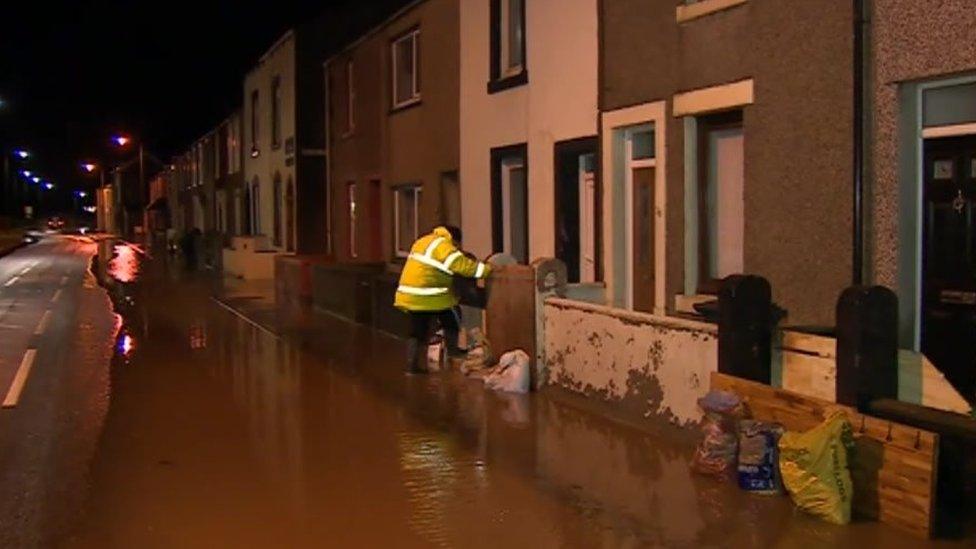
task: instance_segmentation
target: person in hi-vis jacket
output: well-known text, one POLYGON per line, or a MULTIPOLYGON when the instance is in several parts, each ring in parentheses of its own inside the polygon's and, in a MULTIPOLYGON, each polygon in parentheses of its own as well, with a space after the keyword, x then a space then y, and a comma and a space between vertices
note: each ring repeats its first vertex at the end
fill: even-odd
POLYGON ((413 244, 401 274, 394 304, 397 308, 406 312, 410 317, 410 337, 408 341, 407 370, 411 374, 425 371, 427 348, 432 326, 436 321, 443 328, 448 355, 453 357, 461 356, 462 352, 458 345, 460 326, 458 307, 459 300, 453 289, 453 276, 459 276, 478 279, 486 278, 490 273, 490 266, 474 258, 460 249, 462 237, 461 229, 453 226, 438 226, 430 233, 420 238, 413 244))

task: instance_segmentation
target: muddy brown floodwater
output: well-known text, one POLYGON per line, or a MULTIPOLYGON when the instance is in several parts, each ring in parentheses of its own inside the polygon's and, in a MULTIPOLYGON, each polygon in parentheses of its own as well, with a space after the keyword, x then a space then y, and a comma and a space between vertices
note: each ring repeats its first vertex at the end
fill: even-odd
POLYGON ((163 264, 131 265, 134 256, 124 256, 121 277, 106 276, 108 290, 125 321, 112 367, 110 409, 92 468, 90 497, 75 532, 63 543, 70 547, 751 547, 919 547, 919 543, 874 522, 836 528, 795 512, 786 498, 750 497, 729 485, 694 476, 688 466, 691 450, 684 439, 627 427, 545 395, 509 396, 487 393, 478 383, 450 373, 408 378, 401 374, 402 343, 383 334, 326 317, 312 315, 288 322, 282 338, 248 323, 214 303, 207 279, 173 275, 163 264))

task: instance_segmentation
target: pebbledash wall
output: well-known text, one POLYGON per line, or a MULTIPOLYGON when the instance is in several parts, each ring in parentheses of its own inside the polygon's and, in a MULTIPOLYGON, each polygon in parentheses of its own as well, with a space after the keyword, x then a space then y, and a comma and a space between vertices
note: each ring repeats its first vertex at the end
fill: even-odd
POLYGON ((912 0, 874 0, 871 4, 871 46, 870 101, 872 105, 873 179, 868 201, 869 223, 869 270, 872 282, 897 289, 899 299, 901 347, 918 350, 920 336, 920 295, 921 279, 920 224, 921 170, 915 158, 921 158, 921 140, 920 113, 912 113, 910 105, 919 104, 920 85, 945 85, 961 77, 976 81, 976 11, 971 0, 946 0, 933 5, 912 0))
POLYGON ((616 0, 600 3, 600 80, 603 271, 607 294, 592 305, 579 300, 549 299, 544 306, 545 367, 549 384, 614 404, 627 415, 684 426, 701 420, 696 400, 708 391, 711 372, 717 370, 717 326, 678 315, 689 312, 683 297, 696 298, 689 257, 698 242, 686 221, 686 182, 698 162, 693 117, 731 109, 742 109, 744 182, 743 199, 743 270, 771 280, 775 301, 789 311, 788 323, 795 325, 833 325, 836 300, 851 278, 852 76, 851 4, 818 1, 708 0, 680 8, 671 0, 616 0), (617 157, 621 133, 637 126, 654 128, 654 314, 628 310, 628 227, 622 226, 626 164, 617 157))
POLYGON ((525 0, 525 83, 489 93, 488 84, 492 80, 491 59, 491 0, 461 0, 460 5, 460 94, 460 168, 462 219, 466 247, 482 258, 494 251, 492 237, 491 151, 495 148, 526 144, 527 154, 528 222, 529 232, 528 259, 556 256, 554 143, 597 135, 598 35, 597 0, 525 0))

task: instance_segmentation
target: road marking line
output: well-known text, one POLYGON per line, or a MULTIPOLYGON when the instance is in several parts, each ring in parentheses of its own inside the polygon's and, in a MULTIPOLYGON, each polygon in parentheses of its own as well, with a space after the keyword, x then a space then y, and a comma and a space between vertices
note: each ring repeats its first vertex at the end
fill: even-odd
POLYGON ((2 408, 9 408, 17 406, 22 391, 33 365, 37 351, 34 349, 28 349, 25 354, 2 404, 2 408))
POLYGON ((68 278, 67 276, 62 276, 60 282, 61 285, 63 286, 67 284, 68 278))
POLYGON ((216 297, 212 296, 211 299, 213 301, 218 305, 254 327, 276 339, 280 339, 279 335, 268 328, 255 321, 216 297))
POLYGON ((51 310, 46 310, 39 323, 33 335, 42 335, 46 330, 50 322, 51 314, 51 310))
POLYGON ((63 290, 59 288, 52 297, 51 302, 54 303, 58 301, 61 295, 63 290))
POLYGON ((7 287, 11 286, 17 282, 20 276, 16 276, 12 278, 3 286, 7 287))
POLYGON ((26 267, 19 273, 21 277, 22 276, 28 274, 31 270, 33 266, 33 265, 26 267))

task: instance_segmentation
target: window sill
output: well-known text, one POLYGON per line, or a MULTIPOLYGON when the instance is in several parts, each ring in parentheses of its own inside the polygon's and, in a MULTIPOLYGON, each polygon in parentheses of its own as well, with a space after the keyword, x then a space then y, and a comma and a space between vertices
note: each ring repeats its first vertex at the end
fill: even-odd
POLYGON ((492 94, 516 87, 524 85, 528 83, 528 71, 523 69, 521 72, 513 75, 489 81, 487 85, 487 90, 488 94, 492 94))
POLYGON ((411 109, 418 106, 422 104, 422 101, 420 97, 395 105, 390 109, 389 113, 390 115, 394 114, 411 109))
POLYGON ((746 3, 748 0, 701 0, 692 4, 679 5, 676 9, 676 19, 678 23, 685 23, 705 16, 732 8, 746 3))

